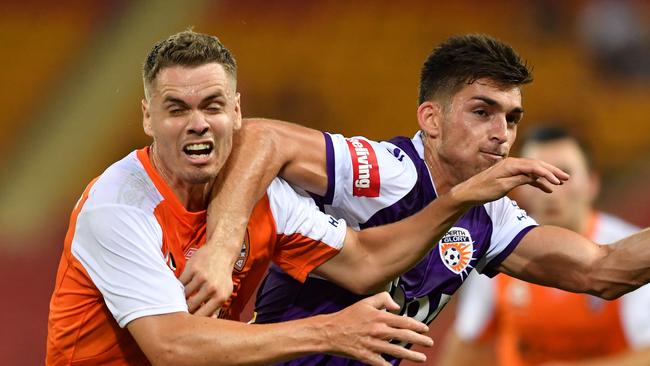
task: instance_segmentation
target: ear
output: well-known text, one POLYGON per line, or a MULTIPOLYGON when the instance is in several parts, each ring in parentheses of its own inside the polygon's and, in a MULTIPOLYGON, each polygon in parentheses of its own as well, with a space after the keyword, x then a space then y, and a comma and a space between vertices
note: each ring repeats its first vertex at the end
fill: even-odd
POLYGON ((427 101, 418 106, 417 114, 418 122, 421 130, 431 137, 439 137, 443 115, 443 109, 439 102, 427 101))
POLYGON ((146 135, 152 137, 153 137, 153 132, 151 124, 151 117, 149 109, 149 104, 147 100, 146 99, 142 99, 141 105, 142 103, 143 125, 143 129, 146 135))
POLYGON ((235 115, 236 113, 234 124, 234 129, 238 131, 241 127, 242 120, 242 116, 240 102, 240 93, 238 92, 236 93, 235 104, 235 115))

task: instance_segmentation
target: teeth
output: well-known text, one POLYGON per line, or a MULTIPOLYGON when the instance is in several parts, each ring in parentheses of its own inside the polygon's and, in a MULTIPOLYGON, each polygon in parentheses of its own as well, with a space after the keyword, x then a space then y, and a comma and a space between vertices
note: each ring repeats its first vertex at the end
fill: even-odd
POLYGON ((186 150, 194 151, 195 150, 200 150, 209 149, 210 147, 210 145, 206 143, 201 143, 199 144, 193 144, 186 146, 186 150))

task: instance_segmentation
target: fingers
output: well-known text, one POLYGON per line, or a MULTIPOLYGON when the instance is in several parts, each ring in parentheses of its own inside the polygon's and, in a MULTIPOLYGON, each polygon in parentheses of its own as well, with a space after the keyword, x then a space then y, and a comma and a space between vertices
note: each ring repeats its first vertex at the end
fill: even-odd
POLYGON ((560 169, 550 164, 543 161, 531 159, 525 159, 516 159, 515 162, 518 166, 518 169, 523 173, 535 178, 540 177, 544 177, 550 184, 559 185, 563 182, 569 179, 569 175, 560 169))
POLYGON ((425 347, 429 347, 433 346, 434 342, 431 337, 424 334, 419 333, 416 331, 405 329, 390 329, 387 333, 387 339, 394 340, 398 340, 406 343, 410 343, 416 345, 420 345, 425 347))
POLYGON ((209 317, 215 315, 215 314, 219 308, 220 308, 221 304, 219 300, 214 298, 211 298, 206 302, 201 305, 194 313, 194 315, 200 316, 204 316, 209 317))
POLYGON ((381 310, 385 309, 391 311, 395 311, 400 309, 400 307, 391 297, 386 291, 382 292, 366 298, 361 301, 366 303, 375 308, 381 310))
POLYGON ((178 278, 179 281, 185 286, 190 282, 193 276, 193 272, 191 270, 192 266, 187 265, 181 274, 178 278))
MULTIPOLYGON (((402 316, 390 313, 386 313, 386 319, 384 320, 386 324, 393 328, 406 329, 416 332, 421 333, 425 333, 429 331, 429 327, 425 324, 421 322, 407 316, 402 316)), ((430 346, 430 344, 421 344, 426 346, 430 346)), ((407 339, 398 338, 402 340, 406 340, 407 339)), ((413 341, 408 343, 414 343, 413 341)))
MULTIPOLYGON (((384 354, 388 355, 405 360, 408 360, 421 363, 427 360, 426 356, 424 353, 405 348, 397 344, 393 344, 388 342, 383 342, 375 348, 378 354, 384 354)), ((385 362, 383 358, 380 355, 381 360, 385 362)))
POLYGON ((202 286, 197 292, 193 294, 187 299, 188 311, 193 315, 197 309, 206 301, 207 301, 211 294, 206 286, 202 286))
POLYGON ((197 276, 191 277, 191 280, 187 283, 184 284, 184 293, 186 298, 188 298, 193 294, 198 291, 204 282, 197 276))

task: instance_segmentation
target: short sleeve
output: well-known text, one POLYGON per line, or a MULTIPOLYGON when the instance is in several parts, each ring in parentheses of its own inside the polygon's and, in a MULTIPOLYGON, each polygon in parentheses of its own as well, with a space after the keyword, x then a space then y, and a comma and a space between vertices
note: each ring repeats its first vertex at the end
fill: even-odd
POLYGON ((298 194, 286 181, 276 177, 267 190, 270 206, 276 226, 276 231, 278 238, 274 260, 284 271, 299 281, 304 281, 310 272, 339 252, 344 243, 347 228, 345 220, 335 218, 320 211, 313 200, 309 197, 298 194))
POLYGON ((417 173, 414 162, 398 147, 388 142, 375 142, 362 137, 347 138, 337 134, 325 134, 327 155, 328 190, 323 203, 332 206, 330 211, 339 217, 346 217, 350 226, 357 228, 359 223, 364 223, 376 212, 398 201, 413 188, 417 180, 417 173))
POLYGON ((162 230, 153 216, 145 214, 142 210, 127 206, 114 204, 97 206, 89 209, 83 209, 79 215, 71 248, 73 256, 79 261, 101 293, 109 309, 120 326, 124 327, 131 321, 140 317, 175 312, 187 312, 187 308, 182 285, 166 265, 161 251, 162 239, 162 230))
POLYGON ((525 234, 532 229, 537 226, 536 221, 529 216, 523 209, 519 208, 516 202, 505 197, 496 201, 490 202, 484 205, 486 211, 492 222, 492 231, 490 239, 490 245, 485 255, 481 260, 476 267, 478 271, 491 277, 497 274, 496 269, 500 264, 516 247, 525 234))

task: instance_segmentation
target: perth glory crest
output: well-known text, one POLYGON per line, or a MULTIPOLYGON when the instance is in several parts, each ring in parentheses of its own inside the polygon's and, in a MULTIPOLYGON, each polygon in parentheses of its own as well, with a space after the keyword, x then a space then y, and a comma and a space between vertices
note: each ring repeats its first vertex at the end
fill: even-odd
POLYGON ((446 267, 453 272, 462 276, 466 276, 468 273, 468 267, 472 268, 469 264, 472 259, 473 251, 473 241, 469 232, 467 229, 456 227, 452 227, 443 237, 440 241, 438 246, 441 258, 446 267))

